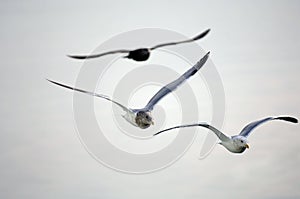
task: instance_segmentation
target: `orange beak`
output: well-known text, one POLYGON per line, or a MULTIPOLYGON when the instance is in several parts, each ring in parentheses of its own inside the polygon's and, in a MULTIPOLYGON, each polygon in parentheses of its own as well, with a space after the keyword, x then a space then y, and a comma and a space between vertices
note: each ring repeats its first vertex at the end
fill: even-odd
POLYGON ((249 148, 251 147, 247 144, 246 143, 246 148, 250 149, 249 148))

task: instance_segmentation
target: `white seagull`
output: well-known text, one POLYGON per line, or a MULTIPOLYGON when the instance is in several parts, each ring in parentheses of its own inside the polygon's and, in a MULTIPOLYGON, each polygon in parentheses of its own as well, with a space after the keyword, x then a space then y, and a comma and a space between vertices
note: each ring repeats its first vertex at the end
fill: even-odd
POLYGON ((219 144, 223 146, 228 150, 233 153, 240 153, 244 152, 248 147, 249 149, 249 144, 247 138, 254 129, 260 125, 266 122, 274 120, 281 120, 293 123, 298 123, 298 122, 297 118, 292 117, 288 116, 279 116, 277 117, 269 117, 256 121, 253 122, 249 124, 243 128, 239 135, 229 136, 226 135, 214 127, 206 123, 200 123, 184 125, 177 126, 160 131, 153 136, 155 136, 163 132, 174 129, 179 128, 191 127, 198 126, 210 129, 212 131, 213 131, 220 140, 219 144))
POLYGON ((133 125, 142 129, 145 129, 149 127, 154 124, 153 119, 151 115, 151 112, 156 104, 165 96, 173 91, 184 82, 189 78, 195 74, 206 62, 209 56, 209 51, 204 57, 177 79, 168 84, 160 89, 150 100, 144 108, 138 109, 134 109, 128 108, 125 106, 111 99, 107 96, 88 91, 83 90, 78 88, 74 88, 48 79, 47 80, 52 83, 65 88, 80 92, 97 97, 108 100, 122 108, 125 112, 125 113, 126 114, 122 115, 124 119, 133 125))
POLYGON ((151 51, 156 49, 159 48, 167 46, 180 44, 185 43, 187 43, 198 40, 204 37, 209 33, 210 29, 207 30, 194 37, 193 38, 182 41, 172 42, 165 43, 156 45, 150 48, 141 48, 133 50, 125 50, 127 49, 119 50, 114 50, 98 54, 90 55, 67 55, 70 57, 76 59, 86 59, 95 58, 111 54, 123 53, 127 53, 127 56, 124 56, 124 58, 133 59, 131 60, 140 61, 146 61, 150 56, 151 51))

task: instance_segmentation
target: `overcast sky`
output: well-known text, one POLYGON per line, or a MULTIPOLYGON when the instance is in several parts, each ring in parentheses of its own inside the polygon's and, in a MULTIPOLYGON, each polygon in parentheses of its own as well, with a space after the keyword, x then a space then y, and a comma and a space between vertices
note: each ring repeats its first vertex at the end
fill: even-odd
POLYGON ((299 54, 300 44, 300 5, 299 1, 212 1, 208 2, 192 1, 84 1, 80 2, 62 1, 0 1, 1 86, 0 165, 0 198, 104 198, 109 199, 170 198, 174 199, 217 198, 257 198, 272 199, 285 198, 292 199, 300 197, 300 176, 299 167, 300 161, 299 126, 281 122, 271 122, 259 128, 249 139, 251 148, 241 155, 230 154, 224 147, 216 146, 212 153, 204 160, 198 160, 201 140, 197 139, 185 156, 171 166, 161 171, 145 175, 130 175, 114 171, 104 166, 91 157, 79 140, 73 118, 72 93, 50 85, 44 78, 50 77, 73 85, 83 62, 69 59, 65 55, 74 52, 90 52, 103 42, 115 35, 136 29, 153 27, 172 30, 187 36, 191 36, 207 28, 213 29, 208 37, 198 44, 204 49, 212 51, 211 57, 222 79, 226 97, 226 117, 222 130, 229 135, 237 134, 247 123, 266 116, 281 115, 290 115, 300 118, 300 58, 299 54))

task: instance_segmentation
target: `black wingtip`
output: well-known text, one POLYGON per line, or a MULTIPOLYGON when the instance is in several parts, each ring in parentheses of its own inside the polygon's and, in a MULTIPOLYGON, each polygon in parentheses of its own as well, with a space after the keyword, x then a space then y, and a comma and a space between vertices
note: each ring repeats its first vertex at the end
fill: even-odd
POLYGON ((87 59, 88 56, 72 55, 66 55, 70 58, 77 59, 87 59))
POLYGON ((209 33, 211 29, 208 29, 205 31, 193 38, 194 41, 200 39, 204 37, 209 33))
POLYGON ((59 85, 61 84, 50 79, 46 78, 47 81, 54 84, 59 85))
POLYGON ((282 120, 294 123, 298 123, 298 119, 293 117, 287 116, 280 116, 282 117, 278 117, 275 119, 282 120))
POLYGON ((195 66, 198 70, 205 64, 209 57, 210 53, 210 51, 208 52, 199 60, 195 66))
POLYGON ((205 60, 203 59, 207 60, 210 55, 210 51, 208 51, 203 57, 201 60, 205 60))
POLYGON ((45 78, 47 81, 53 83, 53 81, 47 78, 45 78))
POLYGON ((160 132, 162 131, 158 132, 154 134, 153 133, 153 137, 163 132, 160 132))

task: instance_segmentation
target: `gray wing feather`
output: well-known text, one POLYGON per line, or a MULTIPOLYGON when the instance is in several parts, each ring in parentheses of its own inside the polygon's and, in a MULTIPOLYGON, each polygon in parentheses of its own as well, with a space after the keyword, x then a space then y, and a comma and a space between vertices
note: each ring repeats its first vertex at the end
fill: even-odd
POLYGON ((226 141, 230 140, 230 138, 214 127, 206 123, 194 123, 196 124, 181 125, 169 128, 158 132, 153 135, 154 136, 155 136, 163 132, 171 130, 178 128, 194 127, 197 126, 203 127, 208 129, 215 133, 220 140, 222 141, 226 141))
POLYGON ((95 58, 110 54, 123 53, 128 53, 131 51, 129 50, 112 50, 114 51, 110 51, 98 54, 90 55, 67 55, 68 57, 76 59, 86 59, 95 58))
POLYGON ((47 79, 47 81, 48 81, 59 86, 72 90, 87 94, 93 96, 97 97, 110 101, 115 104, 121 107, 124 111, 128 112, 132 112, 132 110, 131 110, 119 103, 111 99, 107 96, 99 94, 92 92, 87 91, 77 88, 76 88, 62 84, 62 83, 57 82, 47 79))
POLYGON ((266 122, 274 120, 281 120, 294 123, 298 123, 298 122, 297 118, 292 117, 288 116, 280 116, 278 117, 269 117, 253 122, 249 124, 243 128, 239 135, 246 137, 248 137, 253 130, 260 125, 266 122))
POLYGON ((211 52, 209 52, 199 61, 191 68, 182 75, 177 79, 174 81, 168 84, 162 88, 153 96, 145 107, 144 109, 149 111, 153 110, 153 107, 165 96, 176 89, 179 86, 189 78, 195 74, 206 62, 209 56, 209 53, 211 52))

